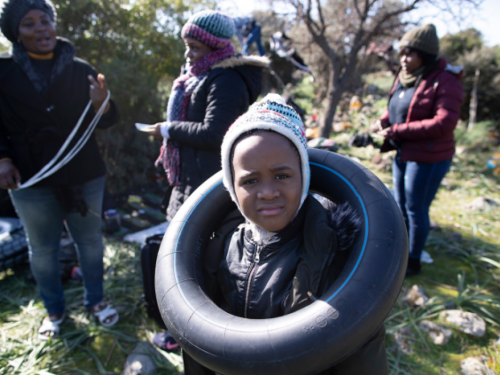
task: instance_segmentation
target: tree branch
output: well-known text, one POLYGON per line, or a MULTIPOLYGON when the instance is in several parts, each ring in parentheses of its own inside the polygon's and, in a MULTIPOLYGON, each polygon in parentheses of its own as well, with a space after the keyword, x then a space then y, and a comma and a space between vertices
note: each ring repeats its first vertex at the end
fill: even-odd
POLYGON ((358 0, 353 0, 354 4, 354 6, 359 17, 361 20, 363 17, 363 15, 362 15, 358 5, 358 0))
POLYGON ((321 30, 320 34, 323 35, 325 31, 326 27, 322 11, 322 6, 321 8, 320 0, 316 0, 317 8, 318 8, 318 12, 321 24, 321 30))
POLYGON ((312 0, 308 0, 308 7, 304 13, 303 5, 297 1, 295 4, 291 2, 294 7, 296 8, 297 14, 304 22, 306 26, 314 41, 333 62, 339 60, 339 56, 330 46, 324 34, 323 33, 325 28, 321 29, 316 22, 312 19, 311 14, 312 0))
MULTIPOLYGON (((387 13, 380 19, 377 22, 371 31, 366 34, 365 38, 361 41, 361 45, 367 44, 373 36, 378 35, 383 24, 392 18, 415 9, 417 4, 423 0, 413 0, 411 4, 407 6, 396 11, 387 13)), ((372 0, 373 4, 376 0, 372 0)))

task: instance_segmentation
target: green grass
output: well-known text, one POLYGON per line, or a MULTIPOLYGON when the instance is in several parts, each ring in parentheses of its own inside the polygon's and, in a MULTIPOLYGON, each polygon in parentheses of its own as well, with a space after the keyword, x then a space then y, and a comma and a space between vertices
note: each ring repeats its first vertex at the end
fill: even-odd
MULTIPOLYGON (((500 208, 483 211, 472 211, 464 206, 478 196, 485 196, 500 203, 499 177, 486 168, 486 160, 500 150, 489 141, 486 134, 492 123, 478 123, 473 132, 465 133, 462 129, 456 130, 462 152, 454 157, 453 164, 431 208, 431 220, 439 225, 431 231, 425 248, 435 261, 431 264, 424 264, 421 275, 409 278, 405 281, 402 294, 414 284, 422 285, 431 300, 424 307, 412 310, 401 301, 397 302, 386 322, 387 334, 386 345, 392 374, 456 374, 460 372, 460 362, 470 356, 487 356, 490 368, 500 373, 500 348, 494 344, 500 335, 500 249, 500 208), (480 314, 487 321, 487 333, 482 339, 469 336, 452 327, 453 336, 445 346, 435 346, 418 327, 418 322, 425 319, 437 322, 439 312, 446 308, 459 308, 480 314), (412 354, 404 354, 396 343, 395 333, 405 330, 412 354)), ((159 328, 152 320, 147 318, 144 304, 139 256, 139 246, 107 240, 105 255, 105 285, 106 299, 120 310, 120 323, 106 330, 89 317, 81 304, 83 288, 80 284, 66 283, 65 288, 69 317, 64 326, 60 339, 45 343, 37 340, 37 331, 45 314, 43 307, 34 285, 25 280, 26 267, 0 272, 0 375, 13 374, 120 374, 127 356, 140 339, 148 341, 159 328)), ((356 157, 391 188, 392 182, 390 167, 380 171, 370 160, 379 152, 374 148, 350 148, 346 145, 351 134, 337 134, 336 138, 340 145, 339 153, 356 157)), ((182 372, 182 358, 177 354, 167 354, 157 350, 154 356, 160 374, 174 374, 182 372)), ((376 102, 372 113, 377 113, 382 105, 376 102)), ((369 114, 366 121, 359 126, 365 127, 371 118, 369 114)))
MULTIPOLYGON (((420 284, 431 299, 424 307, 413 310, 399 300, 386 322, 387 333, 386 345, 392 374, 460 374, 460 363, 464 358, 486 356, 490 368, 500 374, 500 348, 494 344, 500 337, 500 207, 482 211, 472 211, 464 206, 480 196, 492 199, 500 204, 500 177, 486 167, 486 161, 495 153, 500 152, 500 148, 492 144, 487 135, 493 122, 477 123, 472 132, 467 132, 462 128, 456 129, 457 147, 462 152, 454 157, 452 166, 444 181, 431 207, 431 219, 439 227, 430 231, 425 250, 429 252, 434 260, 433 264, 423 264, 422 275, 406 278, 401 296, 415 284, 420 284), (469 336, 452 327, 453 336, 445 346, 436 346, 416 325, 423 319, 439 322, 439 312, 446 308, 461 308, 466 311, 478 313, 487 323, 487 334, 481 338, 469 336), (414 353, 406 354, 399 349, 394 334, 408 328, 410 346, 414 353)), ((346 143, 351 134, 338 134, 334 137, 341 145, 339 153, 355 157, 377 175, 388 187, 392 187, 392 177, 390 169, 380 170, 371 161, 378 150, 372 147, 360 148, 349 148, 346 143)), ((367 131, 361 123, 359 131, 367 131)))
POLYGON ((394 80, 394 76, 390 72, 382 71, 374 73, 367 74, 364 78, 364 82, 369 84, 374 85, 384 92, 389 92, 392 87, 394 80))
MULTIPOLYGON (((105 262, 108 267, 105 274, 105 299, 112 302, 120 313, 120 322, 111 328, 104 328, 95 321, 82 306, 82 297, 83 289, 81 284, 66 283, 65 290, 68 316, 59 339, 44 343, 38 340, 37 331, 45 314, 44 309, 34 285, 25 281, 24 277, 27 267, 0 273, 0 284, 3 291, 0 296, 0 374, 110 374, 121 373, 127 356, 140 340, 150 340, 153 334, 161 330, 145 313, 139 257, 139 246, 110 241, 105 241, 105 262)), ((160 374, 174 374, 182 371, 182 361, 179 354, 169 354, 157 351, 154 357, 160 374)))

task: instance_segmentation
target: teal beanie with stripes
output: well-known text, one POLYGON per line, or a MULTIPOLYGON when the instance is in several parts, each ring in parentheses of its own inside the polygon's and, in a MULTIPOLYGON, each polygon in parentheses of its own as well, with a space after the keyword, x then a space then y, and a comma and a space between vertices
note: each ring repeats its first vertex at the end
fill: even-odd
POLYGON ((190 37, 200 41, 214 48, 221 48, 228 44, 235 31, 234 22, 232 18, 220 12, 209 10, 205 10, 196 13, 190 17, 182 29, 181 35, 183 38, 190 37))

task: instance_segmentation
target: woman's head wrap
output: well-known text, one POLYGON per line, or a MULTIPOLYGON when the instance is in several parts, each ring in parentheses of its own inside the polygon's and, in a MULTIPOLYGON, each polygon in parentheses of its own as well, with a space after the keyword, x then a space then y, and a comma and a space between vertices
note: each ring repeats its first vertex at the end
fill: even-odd
POLYGON ((220 12, 209 10, 203 10, 191 16, 183 27, 181 33, 182 38, 189 37, 197 40, 213 48, 219 49, 224 47, 231 43, 231 38, 235 31, 234 22, 232 18, 220 12))
POLYGON ((46 13, 54 23, 56 20, 56 11, 54 6, 50 0, 7 0, 4 5, 0 19, 0 28, 3 34, 10 42, 14 43, 18 41, 18 32, 21 19, 25 16, 27 12, 33 9, 38 9, 46 13))

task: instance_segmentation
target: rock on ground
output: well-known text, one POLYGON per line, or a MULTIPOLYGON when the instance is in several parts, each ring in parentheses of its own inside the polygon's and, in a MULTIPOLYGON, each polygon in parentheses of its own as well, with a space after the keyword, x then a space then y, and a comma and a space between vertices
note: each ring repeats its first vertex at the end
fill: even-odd
POLYGON ((122 375, 126 375, 153 374, 156 372, 156 366, 153 361, 151 357, 155 350, 150 343, 146 342, 139 342, 132 352, 128 356, 124 368, 122 375))
POLYGON ((402 301, 407 303, 411 308, 421 307, 421 306, 425 305, 429 298, 425 295, 423 287, 415 284, 403 298, 402 301))
POLYGON ((421 329, 429 335, 434 344, 439 345, 444 345, 448 342, 452 335, 452 331, 439 325, 427 320, 422 320, 418 325, 420 329, 421 329))
POLYGON ((465 333, 475 336, 480 337, 484 336, 486 330, 486 326, 485 322, 481 317, 474 313, 466 312, 459 310, 447 310, 440 313, 440 318, 454 325, 459 329, 465 333))
POLYGON ((395 341, 396 339, 396 344, 401 352, 402 352, 407 355, 412 354, 413 350, 411 345, 414 337, 414 335, 411 330, 412 329, 406 328, 402 328, 394 333, 395 341))
POLYGON ((495 200, 489 199, 485 197, 477 197, 470 203, 464 206, 467 208, 473 210, 482 211, 490 209, 495 207, 499 205, 498 204, 495 200))
POLYGON ((483 363, 484 359, 480 360, 474 357, 470 357, 465 359, 461 363, 461 372, 465 375, 495 375, 495 372, 489 368, 483 363))
POLYGON ((389 155, 389 158, 384 157, 379 153, 377 154, 376 154, 372 157, 371 162, 376 165, 376 168, 380 170, 389 169, 392 165, 392 155, 389 155))

